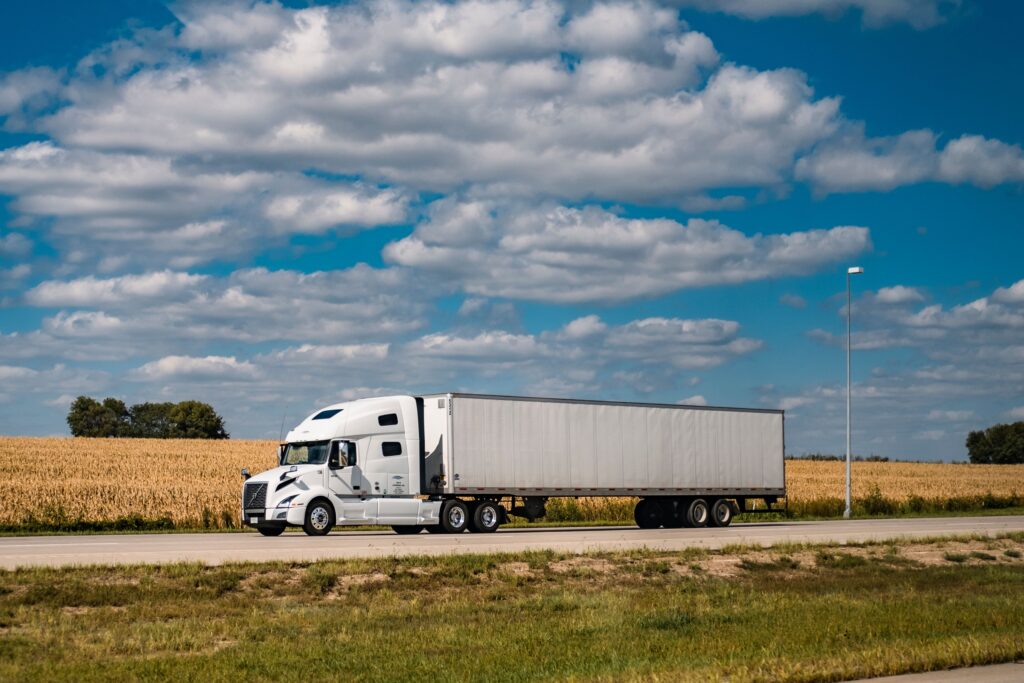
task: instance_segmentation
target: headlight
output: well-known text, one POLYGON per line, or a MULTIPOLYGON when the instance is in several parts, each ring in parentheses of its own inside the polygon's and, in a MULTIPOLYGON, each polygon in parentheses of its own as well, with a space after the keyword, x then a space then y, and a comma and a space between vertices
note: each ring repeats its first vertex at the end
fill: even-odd
POLYGON ((287 497, 279 502, 276 507, 278 508, 289 507, 291 503, 297 496, 298 494, 287 497))

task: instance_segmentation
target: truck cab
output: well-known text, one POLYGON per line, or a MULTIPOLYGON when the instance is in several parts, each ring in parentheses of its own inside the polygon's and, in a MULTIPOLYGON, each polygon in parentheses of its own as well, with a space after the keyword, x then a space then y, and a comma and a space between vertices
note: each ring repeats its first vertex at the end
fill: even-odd
POLYGON ((416 398, 408 395, 359 400, 331 405, 310 414, 288 434, 278 453, 278 467, 248 478, 243 487, 243 524, 257 528, 263 535, 278 535, 288 526, 301 526, 311 535, 323 535, 336 525, 380 524, 410 526, 437 524, 441 501, 421 500, 421 446, 419 410, 416 398))

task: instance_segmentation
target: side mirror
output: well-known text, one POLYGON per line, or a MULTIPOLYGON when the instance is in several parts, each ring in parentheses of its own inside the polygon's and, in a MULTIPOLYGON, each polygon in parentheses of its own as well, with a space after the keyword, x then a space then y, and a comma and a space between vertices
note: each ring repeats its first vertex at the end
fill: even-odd
POLYGON ((241 474, 244 479, 247 480, 252 477, 251 476, 251 475, 247 468, 243 467, 241 470, 241 474))

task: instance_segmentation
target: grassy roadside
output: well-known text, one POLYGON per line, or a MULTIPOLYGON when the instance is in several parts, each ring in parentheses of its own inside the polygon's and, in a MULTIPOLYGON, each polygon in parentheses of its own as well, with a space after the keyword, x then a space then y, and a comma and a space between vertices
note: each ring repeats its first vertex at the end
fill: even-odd
MULTIPOLYGON (((155 533, 256 533, 251 529, 246 528, 217 526, 211 527, 167 524, 151 520, 128 520, 120 523, 76 522, 17 524, 0 525, 0 537, 22 536, 59 535, 155 533)), ((883 519, 980 516, 978 517, 1024 515, 1024 506, 961 510, 904 511, 872 514, 854 511, 852 519, 883 519)), ((531 522, 518 518, 503 526, 509 528, 553 528, 578 527, 633 526, 635 521, 631 518, 616 518, 554 521, 547 519, 531 522)), ((742 514, 733 519, 735 524, 793 521, 822 521, 842 519, 841 514, 832 516, 807 514, 801 516, 778 513, 742 514)), ((391 531, 391 526, 371 526, 336 527, 331 533, 377 531, 391 531)))
POLYGON ((648 551, 570 556, 546 552, 513 554, 294 563, 239 564, 211 567, 189 564, 119 568, 37 569, 0 572, 0 680, 154 680, 174 677, 198 680, 333 680, 341 676, 360 680, 523 681, 573 678, 589 680, 833 680, 1012 660, 1024 654, 1024 533, 999 538, 852 546, 791 545, 768 550, 746 547, 673 553, 648 551))

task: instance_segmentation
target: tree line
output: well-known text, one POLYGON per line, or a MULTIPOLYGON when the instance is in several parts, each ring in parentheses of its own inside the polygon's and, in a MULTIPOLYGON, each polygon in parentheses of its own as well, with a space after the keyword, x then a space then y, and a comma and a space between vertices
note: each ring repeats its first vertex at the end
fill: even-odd
POLYGON ((191 400, 174 403, 169 402, 157 403, 146 402, 128 406, 121 400, 108 397, 101 402, 89 396, 78 396, 71 405, 67 417, 67 422, 74 437, 173 438, 208 439, 226 439, 230 437, 225 428, 223 418, 207 403, 191 400))
POLYGON ((1024 420, 1009 424, 996 424, 984 430, 970 432, 966 440, 966 444, 971 462, 981 464, 1015 464, 1024 463, 1024 420))

